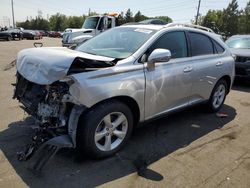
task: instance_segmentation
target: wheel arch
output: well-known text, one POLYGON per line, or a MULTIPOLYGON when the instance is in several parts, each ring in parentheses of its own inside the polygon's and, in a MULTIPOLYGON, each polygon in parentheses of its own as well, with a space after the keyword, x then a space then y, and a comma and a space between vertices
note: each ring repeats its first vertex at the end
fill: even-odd
POLYGON ((227 84, 228 88, 227 89, 227 95, 229 93, 231 86, 232 81, 231 83, 231 77, 229 75, 225 75, 223 76, 218 80, 216 84, 221 80, 225 80, 227 84))
POLYGON ((116 96, 114 97, 113 97, 100 101, 92 106, 91 108, 95 107, 95 106, 100 104, 101 103, 106 102, 112 100, 116 100, 121 102, 128 106, 131 111, 133 115, 133 123, 135 127, 139 122, 140 120, 140 109, 138 104, 135 99, 131 98, 133 97, 125 96, 116 96))

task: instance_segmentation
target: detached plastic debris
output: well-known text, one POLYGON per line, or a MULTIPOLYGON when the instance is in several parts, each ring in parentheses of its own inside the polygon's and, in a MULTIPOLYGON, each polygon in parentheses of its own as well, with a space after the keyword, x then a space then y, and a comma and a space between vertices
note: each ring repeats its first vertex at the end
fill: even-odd
POLYGON ((228 114, 224 113, 216 113, 216 116, 220 118, 224 118, 228 117, 228 114))

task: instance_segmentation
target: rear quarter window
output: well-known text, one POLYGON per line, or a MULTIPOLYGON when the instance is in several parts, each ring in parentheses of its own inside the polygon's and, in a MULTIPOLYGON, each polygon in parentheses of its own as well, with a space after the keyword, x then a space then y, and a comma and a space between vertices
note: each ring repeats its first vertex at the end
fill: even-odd
POLYGON ((192 56, 206 55, 213 54, 214 54, 214 49, 213 44, 209 37, 203 34, 193 32, 189 32, 189 37, 191 45, 191 52, 192 56))
POLYGON ((222 46, 215 41, 213 39, 213 42, 215 50, 215 54, 222 54, 225 50, 222 46))

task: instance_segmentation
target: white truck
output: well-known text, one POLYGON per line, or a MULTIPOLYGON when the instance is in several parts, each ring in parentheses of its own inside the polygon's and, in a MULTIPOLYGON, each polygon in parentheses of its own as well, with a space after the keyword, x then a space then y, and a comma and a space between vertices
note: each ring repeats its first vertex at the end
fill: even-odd
POLYGON ((86 19, 83 24, 82 28, 80 29, 69 28, 65 30, 64 35, 63 33, 62 46, 65 47, 77 46, 80 44, 97 35, 106 30, 112 28, 116 26, 116 16, 119 14, 115 13, 111 13, 113 14, 103 15, 101 15, 91 16, 87 18, 86 19))

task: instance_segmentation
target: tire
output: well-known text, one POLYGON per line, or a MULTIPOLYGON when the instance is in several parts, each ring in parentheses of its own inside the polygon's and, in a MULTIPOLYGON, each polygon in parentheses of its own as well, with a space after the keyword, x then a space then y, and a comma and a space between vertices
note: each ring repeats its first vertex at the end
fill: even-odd
POLYGON ((133 127, 133 116, 128 106, 116 100, 111 100, 98 104, 85 114, 80 117, 78 125, 77 136, 77 148, 91 158, 101 158, 108 157, 114 154, 120 150, 127 142, 131 134, 133 127), (116 126, 114 122, 118 121, 116 126))
POLYGON ((218 112, 221 108, 224 103, 226 96, 228 92, 228 87, 227 83, 223 78, 216 83, 215 87, 214 87, 209 100, 207 106, 208 111, 211 112, 218 112))
POLYGON ((11 37, 7 37, 6 39, 7 41, 11 41, 12 38, 11 37))

